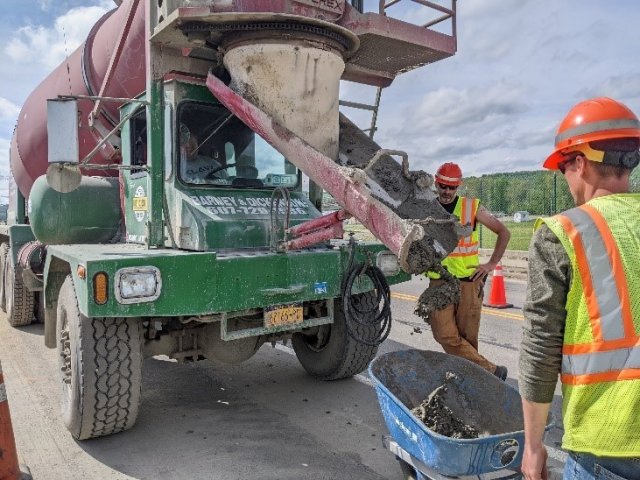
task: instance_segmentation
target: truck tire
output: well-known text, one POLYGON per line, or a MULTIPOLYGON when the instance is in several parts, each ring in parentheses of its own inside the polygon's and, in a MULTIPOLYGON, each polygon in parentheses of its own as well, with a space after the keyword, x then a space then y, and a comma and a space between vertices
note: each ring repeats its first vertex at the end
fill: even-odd
POLYGON ((131 428, 136 422, 141 398, 142 354, 141 328, 138 319, 116 318, 89 318, 80 313, 72 278, 68 276, 60 289, 57 311, 57 343, 58 363, 61 371, 63 421, 74 438, 81 440, 109 435, 131 428))
POLYGON ((8 255, 9 249, 8 243, 4 242, 0 245, 0 309, 6 313, 6 298, 5 291, 4 272, 6 261, 8 255))
POLYGON ((24 286, 20 268, 13 265, 8 255, 5 259, 4 282, 6 305, 6 314, 9 324, 14 327, 25 326, 31 324, 34 318, 35 295, 24 286))
MULTIPOLYGON (((305 370, 312 376, 322 380, 336 380, 351 377, 363 371, 375 356, 377 352, 377 347, 367 345, 357 341, 349 335, 340 299, 334 300, 334 323, 329 325, 323 325, 319 327, 316 334, 295 333, 292 337, 292 345, 298 359, 305 370)), ((355 328, 357 333, 366 338, 371 338, 373 335, 366 331, 372 327, 355 324, 355 328)), ((368 292, 357 296, 361 302, 375 302, 376 296, 374 292, 368 292)))
POLYGON ((45 305, 44 290, 42 291, 36 292, 35 299, 35 320, 39 323, 45 323, 45 305))

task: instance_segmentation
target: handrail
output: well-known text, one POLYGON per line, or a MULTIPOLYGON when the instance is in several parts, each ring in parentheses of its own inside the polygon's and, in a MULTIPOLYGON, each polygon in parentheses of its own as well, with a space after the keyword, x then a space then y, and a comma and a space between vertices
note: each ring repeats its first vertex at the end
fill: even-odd
MULTIPOLYGON (((450 19, 452 20, 452 36, 456 37, 456 23, 455 19, 456 15, 456 0, 451 0, 451 8, 447 8, 427 0, 410 0, 421 5, 443 13, 443 15, 421 26, 425 28, 428 28, 450 19)), ((403 0, 379 0, 379 14, 386 15, 386 10, 403 0)))

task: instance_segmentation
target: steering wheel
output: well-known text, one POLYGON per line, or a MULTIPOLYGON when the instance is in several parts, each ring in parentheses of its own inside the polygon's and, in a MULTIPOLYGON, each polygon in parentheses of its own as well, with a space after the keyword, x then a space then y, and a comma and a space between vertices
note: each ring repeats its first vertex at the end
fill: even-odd
POLYGON ((229 163, 231 164, 224 165, 216 168, 207 173, 206 177, 204 178, 210 180, 212 179, 221 178, 216 175, 215 174, 223 170, 236 166, 236 163, 229 163))

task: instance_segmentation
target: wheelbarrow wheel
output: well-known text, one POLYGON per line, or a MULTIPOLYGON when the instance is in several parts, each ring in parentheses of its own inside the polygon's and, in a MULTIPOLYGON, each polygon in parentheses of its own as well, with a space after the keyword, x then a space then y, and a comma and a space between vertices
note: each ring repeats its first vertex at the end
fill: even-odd
MULTIPOLYGON (((299 361, 303 367, 310 375, 323 380, 336 380, 351 377, 363 371, 375 356, 377 352, 377 347, 364 344, 357 341, 349 334, 340 299, 334 301, 334 323, 329 325, 323 325, 305 332, 296 333, 292 337, 292 345, 299 361)), ((374 292, 368 292, 358 295, 359 301, 373 303, 378 298, 374 292)), ((359 331, 376 328, 374 326, 358 325, 358 333, 364 338, 369 338, 373 335, 368 331, 359 331)))

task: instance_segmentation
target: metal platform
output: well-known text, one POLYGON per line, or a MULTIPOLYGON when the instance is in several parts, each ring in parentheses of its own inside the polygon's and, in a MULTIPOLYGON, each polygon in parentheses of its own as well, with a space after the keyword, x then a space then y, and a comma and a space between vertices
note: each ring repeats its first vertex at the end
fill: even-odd
POLYGON ((378 12, 368 12, 362 13, 344 0, 336 1, 335 12, 331 15, 321 9, 303 5, 310 3, 299 0, 283 0, 269 3, 268 12, 264 0, 246 0, 230 10, 221 3, 212 2, 208 5, 182 6, 180 1, 174 0, 175 9, 166 12, 153 33, 152 40, 174 49, 183 49, 184 54, 206 58, 206 49, 211 51, 210 58, 214 59, 215 49, 222 44, 226 34, 238 34, 240 25, 260 26, 276 25, 284 23, 302 23, 331 32, 343 38, 346 49, 346 68, 342 79, 380 87, 389 86, 397 75, 454 55, 457 50, 455 0, 451 0, 451 7, 447 8, 425 0, 412 0, 424 7, 426 16, 441 15, 423 26, 393 18, 390 6, 398 4, 401 0, 381 1, 378 12), (450 21, 450 35, 430 28, 450 21))

